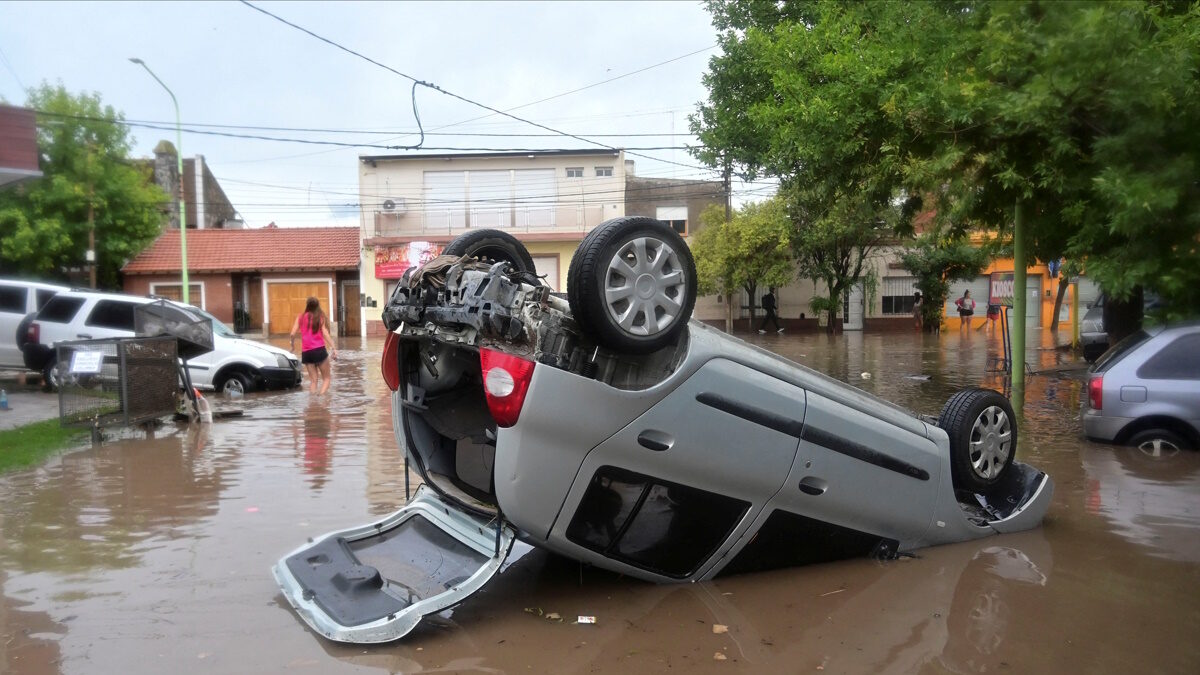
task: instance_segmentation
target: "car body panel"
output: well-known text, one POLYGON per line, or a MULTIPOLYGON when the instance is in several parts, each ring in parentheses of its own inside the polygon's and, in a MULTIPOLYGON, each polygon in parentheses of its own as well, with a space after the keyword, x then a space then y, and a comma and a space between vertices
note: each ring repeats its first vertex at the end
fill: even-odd
POLYGON ((1105 442, 1124 443, 1135 431, 1151 426, 1186 431, 1185 438, 1194 443, 1200 438, 1200 359, 1190 355, 1187 359, 1173 359, 1155 372, 1148 372, 1148 365, 1164 350, 1172 349, 1192 354, 1200 340, 1200 322, 1193 321, 1167 326, 1156 326, 1145 329, 1140 338, 1136 334, 1132 339, 1141 341, 1122 352, 1104 356, 1092 369, 1091 377, 1102 376, 1102 410, 1090 407, 1090 401, 1084 404, 1082 419, 1085 434, 1088 438, 1105 442))
POLYGON ((23 301, 16 305, 0 304, 0 368, 25 369, 22 351, 18 346, 16 331, 23 320, 29 313, 36 312, 45 301, 47 294, 56 294, 70 289, 64 286, 14 279, 0 279, 0 292, 8 296, 24 295, 23 301), (39 303, 39 291, 42 301, 39 303))

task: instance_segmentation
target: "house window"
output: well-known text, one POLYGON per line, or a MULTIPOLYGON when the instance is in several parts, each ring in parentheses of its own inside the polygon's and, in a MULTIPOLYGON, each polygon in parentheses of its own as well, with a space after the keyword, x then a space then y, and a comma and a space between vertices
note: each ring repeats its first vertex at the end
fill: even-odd
MULTIPOLYGON (((169 299, 182 303, 182 284, 175 282, 158 282, 150 284, 150 295, 169 299)), ((189 286, 189 303, 205 310, 206 304, 204 295, 204 284, 192 282, 189 286)))
POLYGON ((566 167, 566 178, 582 178, 584 169, 581 167, 566 167))
POLYGON ((882 314, 886 316, 891 315, 911 315, 913 310, 916 277, 904 276, 906 277, 885 277, 882 281, 882 314))
POLYGON ((613 166, 599 166, 595 168, 595 173, 596 177, 611 177, 613 174, 613 166))
POLYGON ((687 206, 673 206, 671 207, 656 207, 656 218, 661 221, 667 224, 678 233, 682 236, 688 235, 687 226, 687 206))

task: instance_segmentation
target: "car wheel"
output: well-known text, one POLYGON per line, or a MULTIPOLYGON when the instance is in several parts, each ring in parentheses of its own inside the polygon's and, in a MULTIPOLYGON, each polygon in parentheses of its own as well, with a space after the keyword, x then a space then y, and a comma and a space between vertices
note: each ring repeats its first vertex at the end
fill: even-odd
POLYGON ((1182 449, 1188 449, 1189 445, 1186 440, 1174 432, 1164 429, 1150 429, 1139 432, 1131 437, 1127 444, 1134 447, 1147 456, 1154 457, 1172 456, 1182 449))
POLYGON ((624 217, 603 222, 584 238, 572 259, 568 273, 568 300, 575 319, 585 331, 600 344, 617 352, 650 353, 673 343, 686 326, 694 306, 697 287, 695 265, 689 249, 680 235, 659 220, 643 217, 624 217))
POLYGON ((1007 398, 992 389, 972 388, 956 392, 946 403, 939 416, 938 426, 947 432, 950 442, 952 479, 955 488, 973 491, 982 490, 999 481, 1014 459, 1018 436, 1015 415, 1007 398))
POLYGON ((216 385, 216 389, 223 394, 229 396, 241 396, 254 390, 251 379, 246 374, 239 372, 234 372, 226 376, 222 382, 216 385))
POLYGON ((51 392, 56 391, 62 383, 63 373, 59 367, 56 357, 51 357, 44 366, 42 371, 43 381, 42 389, 46 392, 51 392))
POLYGON ((523 244, 510 234, 499 230, 486 229, 469 232, 459 236, 449 243, 443 251, 443 255, 451 255, 473 257, 481 260, 502 261, 509 262, 520 272, 536 275, 536 269, 532 258, 523 244))

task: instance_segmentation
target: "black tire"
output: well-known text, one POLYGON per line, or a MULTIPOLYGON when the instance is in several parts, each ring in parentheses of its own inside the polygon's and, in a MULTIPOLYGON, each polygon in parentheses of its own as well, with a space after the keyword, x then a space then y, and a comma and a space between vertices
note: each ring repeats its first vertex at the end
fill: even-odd
POLYGON ((603 222, 585 237, 573 257, 568 272, 568 300, 574 317, 586 333, 602 345, 614 351, 639 354, 652 352, 674 343, 690 319, 695 303, 697 286, 695 265, 690 250, 680 235, 661 221, 645 217, 624 217, 603 222), (621 273, 622 267, 638 278, 621 273))
POLYGON ((42 376, 43 380, 42 389, 45 392, 52 392, 56 391, 61 383, 62 374, 58 367, 58 363, 55 356, 51 356, 44 365, 42 371, 42 376))
POLYGON ((1141 431, 1135 434, 1128 440, 1127 445, 1134 447, 1147 456, 1156 457, 1170 456, 1177 454, 1179 450, 1191 449, 1191 445, 1186 439, 1172 431, 1165 429, 1155 428, 1141 431))
POLYGON ((236 393, 243 395, 254 391, 254 385, 252 379, 244 373, 235 371, 222 376, 219 382, 214 382, 214 387, 218 393, 229 395, 236 393))
POLYGON ((444 248, 443 254, 478 258, 483 261, 508 262, 514 266, 518 272, 527 273, 532 276, 536 276, 536 269, 532 258, 523 244, 513 236, 500 230, 485 229, 468 232, 457 237, 444 248))
POLYGON ((950 444, 950 460, 954 488, 976 492, 983 490, 999 481, 1013 461, 1017 447, 1018 433, 1015 415, 1007 398, 992 389, 970 388, 955 393, 947 402, 939 415, 938 426, 948 433, 950 444))

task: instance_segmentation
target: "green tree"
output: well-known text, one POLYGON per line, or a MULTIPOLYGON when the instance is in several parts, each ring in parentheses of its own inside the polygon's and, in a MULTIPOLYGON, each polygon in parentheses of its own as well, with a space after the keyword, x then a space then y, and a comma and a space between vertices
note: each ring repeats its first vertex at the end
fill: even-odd
POLYGON ((742 289, 747 291, 753 309, 758 288, 784 286, 796 276, 791 247, 791 228, 781 200, 774 198, 763 202, 747 204, 736 211, 726 224, 723 206, 708 206, 701 215, 702 228, 692 244, 693 255, 696 262, 699 292, 703 294, 719 293, 725 296, 727 308, 726 331, 732 332, 733 310, 732 295, 742 289))
POLYGON ((950 282, 960 280, 968 280, 977 277, 990 261, 987 248, 972 245, 961 237, 945 236, 935 231, 920 236, 914 244, 900 255, 901 263, 917 279, 916 286, 922 295, 920 314, 924 331, 931 332, 942 324, 943 308, 948 297, 950 282))
POLYGON ((98 285, 116 289, 119 269, 161 233, 166 195, 150 179, 150 168, 129 163, 130 140, 127 128, 118 123, 124 118, 111 107, 102 105, 98 93, 71 95, 63 86, 45 84, 30 91, 27 106, 38 111, 38 146, 43 177, 0 192, 0 261, 6 272, 65 279, 68 268, 85 268, 89 236, 89 206, 94 220, 98 285))

